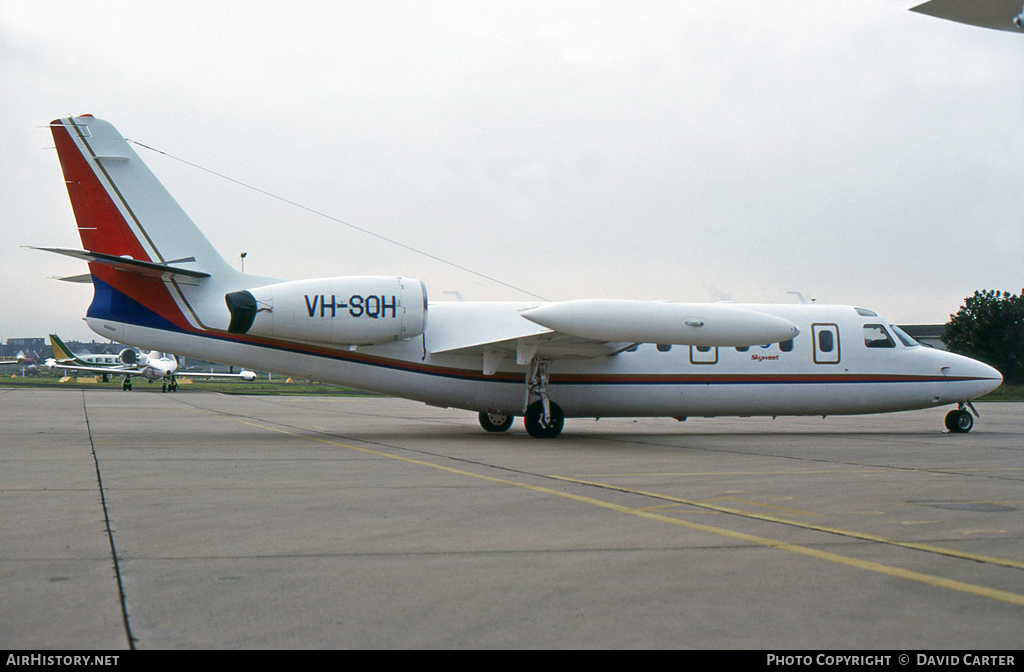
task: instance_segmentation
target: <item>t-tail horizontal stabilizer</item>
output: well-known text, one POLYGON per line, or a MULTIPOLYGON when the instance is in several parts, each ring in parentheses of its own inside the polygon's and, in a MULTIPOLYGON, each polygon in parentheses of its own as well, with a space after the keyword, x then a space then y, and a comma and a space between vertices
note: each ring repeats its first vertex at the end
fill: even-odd
MULTIPOLYGON (((169 276, 182 276, 194 279, 209 278, 210 274, 198 271, 172 266, 167 264, 136 260, 129 257, 122 257, 95 252, 58 248, 28 247, 33 249, 51 252, 77 258, 89 262, 99 263, 117 268, 124 271, 160 277, 169 276)), ((179 263, 195 262, 194 258, 175 260, 179 263)))

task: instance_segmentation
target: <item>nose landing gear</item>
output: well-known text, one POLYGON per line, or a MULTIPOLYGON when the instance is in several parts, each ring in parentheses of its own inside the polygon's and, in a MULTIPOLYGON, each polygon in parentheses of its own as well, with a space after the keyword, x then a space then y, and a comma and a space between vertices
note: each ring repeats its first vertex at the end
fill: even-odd
POLYGON ((962 402, 957 409, 949 412, 945 417, 945 427, 952 433, 965 433, 970 432, 973 427, 974 422, 974 418, 971 413, 966 409, 969 407, 976 417, 977 413, 970 402, 962 402))

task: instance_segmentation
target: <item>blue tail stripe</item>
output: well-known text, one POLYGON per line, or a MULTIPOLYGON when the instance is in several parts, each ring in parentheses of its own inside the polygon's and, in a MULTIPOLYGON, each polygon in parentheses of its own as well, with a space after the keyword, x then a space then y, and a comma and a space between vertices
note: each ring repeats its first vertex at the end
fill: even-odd
POLYGON ((93 275, 94 297, 87 313, 88 318, 102 319, 156 329, 175 332, 182 332, 180 328, 168 320, 93 275))

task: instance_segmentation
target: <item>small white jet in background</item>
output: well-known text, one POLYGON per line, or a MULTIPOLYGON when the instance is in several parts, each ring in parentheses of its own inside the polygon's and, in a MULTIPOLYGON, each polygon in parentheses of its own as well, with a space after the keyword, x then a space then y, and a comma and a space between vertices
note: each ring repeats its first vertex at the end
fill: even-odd
POLYGON ((18 352, 14 359, 6 359, 0 360, 0 365, 9 364, 17 364, 22 365, 27 364, 31 365, 36 361, 35 357, 29 354, 26 354, 23 350, 18 352))
POLYGON ((237 374, 178 371, 178 360, 175 355, 154 351, 146 353, 130 348, 123 349, 118 355, 74 355, 56 334, 49 334, 54 357, 46 360, 45 365, 51 369, 98 373, 104 376, 113 375, 123 375, 122 390, 127 391, 133 390, 131 376, 140 376, 151 381, 162 380, 162 392, 177 391, 177 377, 218 378, 239 378, 248 382, 255 380, 256 375, 253 371, 244 370, 237 374))
POLYGON ((39 355, 27 353, 21 349, 13 359, 6 359, 0 360, 0 366, 9 365, 15 365, 21 367, 23 378, 29 372, 37 373, 38 369, 37 363, 39 355))

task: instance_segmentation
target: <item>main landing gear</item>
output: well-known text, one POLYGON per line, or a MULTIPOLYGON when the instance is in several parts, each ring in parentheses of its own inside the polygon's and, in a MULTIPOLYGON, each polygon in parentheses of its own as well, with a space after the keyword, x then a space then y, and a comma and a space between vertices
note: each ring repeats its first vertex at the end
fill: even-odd
POLYGON ((133 390, 131 378, 130 376, 126 375, 123 380, 122 385, 122 391, 127 391, 129 392, 133 390))
POLYGON ((528 433, 535 438, 555 438, 561 433, 564 423, 564 415, 560 407, 555 403, 549 400, 538 400, 529 405, 524 416, 524 423, 528 433), (549 408, 545 411, 545 402, 549 408))
POLYGON ((564 423, 564 415, 562 409, 554 402, 550 400, 547 389, 549 380, 548 368, 549 360, 535 357, 531 360, 527 381, 526 397, 524 401, 524 424, 527 431, 533 438, 555 438, 561 433, 564 423), (540 397, 537 401, 530 403, 531 396, 540 397))
MULTIPOLYGON (((529 405, 524 416, 524 424, 529 434, 535 438, 555 438, 561 431, 564 424, 564 415, 559 405, 549 401, 549 417, 545 420, 543 402, 539 400, 529 405)), ((505 432, 513 425, 515 416, 496 413, 482 412, 478 414, 480 425, 485 431, 495 433, 505 432)))
POLYGON ((952 433, 965 433, 970 432, 973 427, 974 419, 971 412, 965 409, 969 407, 976 417, 978 415, 972 404, 969 401, 960 403, 958 409, 949 412, 945 417, 945 427, 952 433))
MULTIPOLYGON (((523 406, 524 412, 524 424, 529 435, 535 438, 556 438, 561 432, 564 425, 564 414, 561 408, 549 398, 548 391, 549 376, 548 371, 549 360, 532 357, 526 379, 526 393, 523 406)), ((515 416, 494 412, 479 412, 479 424, 485 431, 494 433, 505 432, 512 426, 515 416)))
POLYGON ((515 416, 497 413, 481 412, 479 415, 479 421, 482 428, 488 432, 498 433, 507 431, 513 424, 515 416))

